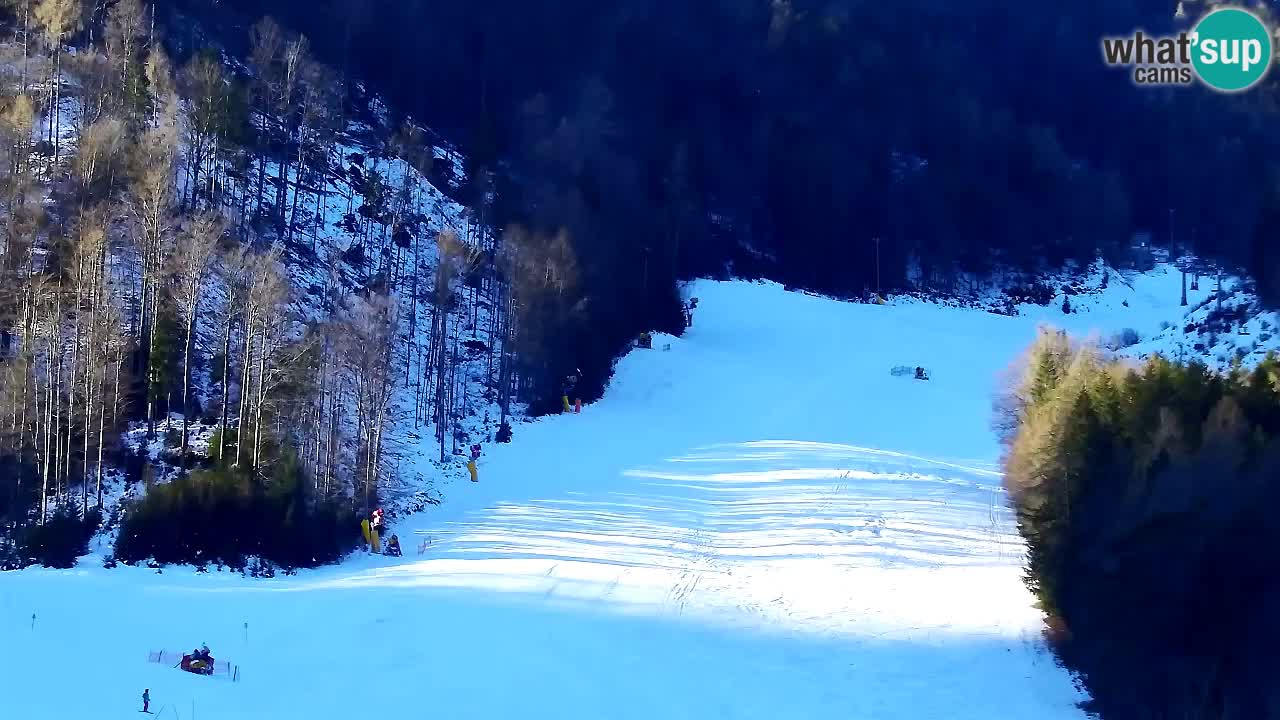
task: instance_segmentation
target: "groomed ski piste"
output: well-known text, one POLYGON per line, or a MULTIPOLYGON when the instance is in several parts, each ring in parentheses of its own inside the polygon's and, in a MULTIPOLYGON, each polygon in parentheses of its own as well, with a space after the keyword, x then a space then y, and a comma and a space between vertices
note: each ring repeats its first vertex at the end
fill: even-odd
POLYGON ((1056 304, 1011 317, 908 300, 882 306, 842 303, 763 284, 700 282, 691 289, 701 302, 685 338, 655 337, 654 348, 623 357, 606 396, 581 412, 517 425, 513 444, 486 446, 478 484, 462 481, 445 488, 446 504, 394 523, 405 557, 358 555, 338 566, 262 580, 186 567, 104 569, 95 555, 68 572, 36 569, 0 574, 0 718, 137 718, 143 688, 150 688, 153 713, 176 718, 640 719, 785 718, 1047 720, 1082 717, 1080 691, 1040 641, 1042 617, 1021 581, 1023 548, 1001 487, 990 403, 1003 373, 1046 322, 1082 335, 1134 328, 1145 336, 1181 319, 1178 273, 1165 267, 1071 300, 1078 312, 1065 316, 1056 304), (149 650, 194 648, 202 643, 241 668, 239 683, 147 662, 149 650), (927 367, 927 382, 890 374, 897 365, 927 367))

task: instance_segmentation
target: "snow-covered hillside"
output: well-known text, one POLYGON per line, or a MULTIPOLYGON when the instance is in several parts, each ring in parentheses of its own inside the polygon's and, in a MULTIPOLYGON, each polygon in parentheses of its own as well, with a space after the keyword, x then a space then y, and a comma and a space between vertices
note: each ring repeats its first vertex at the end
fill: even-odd
POLYGON ((0 716, 133 718, 143 689, 151 690, 152 710, 172 717, 247 718, 383 716, 461 718, 1080 718, 1079 693, 1039 642, 1040 617, 1021 581, 1022 548, 1000 486, 997 443, 989 427, 990 399, 1001 372, 1045 322, 1107 337, 1128 326, 1145 336, 1182 319, 1176 273, 1154 272, 1088 295, 1079 313, 1026 306, 1017 318, 908 300, 883 306, 838 303, 763 284, 701 282, 692 290, 702 301, 687 338, 663 337, 624 358, 606 398, 581 413, 526 424, 512 444, 491 449, 480 464, 480 483, 453 486, 446 504, 397 522, 405 557, 359 556, 338 567, 263 580, 189 569, 102 568, 93 556, 71 571, 30 570, 0 575, 0 674, 13 690, 0 695, 0 716), (240 682, 199 677, 146 661, 150 650, 192 648, 202 642, 240 667, 240 682), (890 375, 893 365, 924 365, 933 376, 927 383, 890 375), (81 661, 93 669, 71 678, 65 668, 81 661))

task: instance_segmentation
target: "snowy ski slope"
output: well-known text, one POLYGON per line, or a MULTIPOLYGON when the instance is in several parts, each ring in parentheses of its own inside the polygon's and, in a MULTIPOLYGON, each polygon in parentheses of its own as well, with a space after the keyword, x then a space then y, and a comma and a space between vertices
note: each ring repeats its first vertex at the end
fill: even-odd
POLYGON ((1048 720, 1085 717, 1074 705, 1082 697, 1040 645, 1038 614, 1020 580, 1022 547, 999 485, 997 443, 989 428, 991 395, 1000 373, 1032 338, 1042 319, 1079 332, 1136 329, 1144 335, 1179 317, 1176 273, 1159 271, 1075 300, 1071 317, 1052 306, 1008 317, 911 301, 882 306, 837 303, 764 284, 699 282, 696 323, 685 338, 656 337, 653 351, 635 351, 622 360, 606 399, 573 415, 516 426, 512 445, 486 447, 479 482, 448 486, 445 505, 396 523, 406 557, 359 556, 337 567, 263 581, 185 568, 104 570, 93 556, 71 571, 29 570, 0 576, 0 718, 133 718, 144 687, 165 718, 622 719, 790 718, 1048 720), (193 647, 202 642, 241 668, 239 684, 146 663, 148 650, 193 647), (890 375, 894 365, 929 367, 929 383, 890 375))

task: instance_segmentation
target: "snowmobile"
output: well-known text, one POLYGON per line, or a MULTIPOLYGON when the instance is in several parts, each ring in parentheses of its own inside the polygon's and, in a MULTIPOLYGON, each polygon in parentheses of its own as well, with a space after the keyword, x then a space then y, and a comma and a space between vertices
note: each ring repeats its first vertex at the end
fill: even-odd
POLYGON ((176 651, 152 650, 148 652, 148 662, 157 663, 173 669, 177 669, 194 674, 226 679, 232 682, 238 682, 240 673, 239 667, 225 660, 218 661, 202 648, 194 651, 176 651))
POLYGON ((194 653, 190 654, 184 654, 178 666, 183 670, 194 674, 207 675, 214 675, 215 659, 211 656, 200 653, 194 653))

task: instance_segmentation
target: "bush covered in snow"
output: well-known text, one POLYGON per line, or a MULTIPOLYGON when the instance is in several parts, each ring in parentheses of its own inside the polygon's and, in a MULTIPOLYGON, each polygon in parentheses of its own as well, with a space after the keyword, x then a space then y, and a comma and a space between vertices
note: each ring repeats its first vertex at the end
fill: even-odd
POLYGON ((1197 364, 1182 366, 1156 357, 1137 370, 1109 361, 1095 348, 1073 345, 1062 334, 1045 333, 1029 354, 1022 382, 998 405, 1015 431, 1007 436, 1006 480, 1028 548, 1028 584, 1048 614, 1057 651, 1068 667, 1080 673, 1093 699, 1091 708, 1106 718, 1187 717, 1269 717, 1280 702, 1280 689, 1272 683, 1280 664, 1274 648, 1280 637, 1276 609, 1280 602, 1280 526, 1272 520, 1280 494, 1280 361, 1270 356, 1253 371, 1218 375, 1197 364))
POLYGON ((263 481, 253 481, 250 473, 228 468, 198 471, 167 484, 151 487, 146 496, 128 509, 117 540, 115 558, 132 563, 153 559, 161 563, 220 563, 242 569, 249 557, 258 557, 286 568, 311 567, 335 561, 354 549, 360 539, 359 518, 347 503, 314 497, 311 486, 296 463, 286 459, 263 481))

